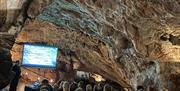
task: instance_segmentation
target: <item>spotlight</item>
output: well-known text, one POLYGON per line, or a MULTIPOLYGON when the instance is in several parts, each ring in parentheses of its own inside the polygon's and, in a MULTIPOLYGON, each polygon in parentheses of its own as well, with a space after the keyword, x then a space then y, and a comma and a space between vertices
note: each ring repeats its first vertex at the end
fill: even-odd
POLYGON ((38 77, 39 82, 40 81, 40 77, 38 77))
POLYGON ((27 71, 26 73, 25 71, 25 75, 28 75, 27 71))
POLYGON ((53 79, 50 79, 51 84, 53 81, 53 79))

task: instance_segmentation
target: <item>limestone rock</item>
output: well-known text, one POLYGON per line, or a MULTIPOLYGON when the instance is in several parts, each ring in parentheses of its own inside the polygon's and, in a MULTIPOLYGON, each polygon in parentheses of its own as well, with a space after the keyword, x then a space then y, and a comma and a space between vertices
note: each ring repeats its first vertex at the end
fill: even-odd
POLYGON ((11 24, 15 24, 17 20, 18 16, 19 16, 23 6, 23 3, 27 1, 28 0, 1 0, 0 3, 1 4, 0 9, 0 13, 1 11, 0 16, 0 22, 1 20, 0 27, 0 32, 4 31, 5 32, 9 31, 7 30, 13 25, 11 24))
POLYGON ((0 89, 4 88, 7 84, 8 86, 8 84, 12 78, 13 75, 11 69, 12 64, 11 61, 12 63, 10 51, 14 43, 15 39, 12 35, 4 35, 0 34, 0 70, 1 68, 0 73, 0 89))
MULTIPOLYGON (((77 31, 71 32, 53 25, 46 22, 32 21, 27 24, 27 25, 19 35, 17 38, 16 42, 19 43, 23 43, 44 44, 59 47, 60 51, 60 55, 61 55, 59 59, 62 60, 68 61, 68 60, 70 56, 68 55, 71 55, 71 57, 75 63, 79 63, 80 67, 77 69, 80 70, 94 72, 100 74, 104 77, 108 79, 112 80, 118 83, 124 87, 134 87, 134 88, 138 85, 142 85, 147 86, 151 84, 152 83, 145 83, 144 81, 146 80, 155 81, 155 79, 159 79, 157 75, 158 75, 159 72, 158 63, 151 62, 151 60, 144 58, 138 57, 133 53, 136 52, 132 49, 123 49, 119 52, 121 57, 118 58, 114 60, 109 58, 110 54, 109 55, 109 50, 107 46, 97 38, 89 36, 77 31), (32 36, 36 34, 40 35, 38 36, 32 36)), ((153 82, 152 84, 157 84, 162 85, 157 82, 153 82)))
POLYGON ((42 12, 43 10, 48 4, 52 2, 52 0, 31 0, 31 2, 27 10, 29 11, 27 11, 28 17, 33 18, 34 18, 42 12))
MULTIPOLYGON (((151 88, 151 91, 161 91, 164 87, 170 91, 178 91, 180 90, 176 84, 179 84, 179 80, 175 80, 179 77, 179 73, 180 51, 180 0, 52 0, 34 0, 30 2, 27 0, 27 4, 23 5, 26 7, 17 18, 15 13, 11 13, 7 16, 8 11, 3 9, 0 13, 0 30, 6 32, 16 32, 13 34, 18 34, 16 41, 18 44, 27 43, 40 44, 56 46, 60 49, 61 57, 60 55, 59 60, 64 60, 68 62, 69 59, 73 59, 73 62, 79 65, 77 69, 87 71, 98 73, 107 79, 109 79, 118 83, 123 87, 128 87, 136 91, 136 85, 142 85, 146 88, 151 88), (5 26, 11 26, 13 21, 18 21, 22 20, 21 28, 18 28, 19 31, 8 30, 5 26), (7 21, 11 21, 11 23, 7 23, 7 21), (30 19, 23 19, 27 17, 30 19)), ((9 51, 8 44, 2 48, 8 54, 9 51)))

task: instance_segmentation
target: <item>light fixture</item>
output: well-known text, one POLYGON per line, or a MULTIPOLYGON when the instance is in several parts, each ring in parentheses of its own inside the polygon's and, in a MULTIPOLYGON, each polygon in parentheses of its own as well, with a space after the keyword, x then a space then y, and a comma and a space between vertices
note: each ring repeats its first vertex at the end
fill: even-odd
POLYGON ((51 84, 53 81, 53 79, 50 79, 51 84))
POLYGON ((102 76, 97 74, 93 74, 92 77, 98 82, 105 81, 105 80, 102 76))
POLYGON ((25 75, 28 75, 27 71, 26 73, 25 71, 25 75))
POLYGON ((39 82, 40 81, 40 77, 38 77, 39 82))

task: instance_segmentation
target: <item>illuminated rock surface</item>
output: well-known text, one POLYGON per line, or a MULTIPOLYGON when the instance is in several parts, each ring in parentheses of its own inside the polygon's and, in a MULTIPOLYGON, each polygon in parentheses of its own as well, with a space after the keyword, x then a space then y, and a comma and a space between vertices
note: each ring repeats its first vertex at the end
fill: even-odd
POLYGON ((25 43, 42 44, 51 45, 59 47, 61 56, 58 58, 66 60, 70 59, 70 55, 74 62, 80 65, 78 69, 97 73, 108 79, 109 79, 118 83, 123 87, 128 87, 135 89, 137 85, 142 85, 146 88, 150 87, 156 91, 160 91, 165 88, 171 91, 179 91, 180 89, 178 86, 180 74, 180 1, 178 0, 37 0, 32 0, 30 3, 29 0, 22 0, 25 2, 24 6, 20 12, 18 18, 15 17, 16 14, 10 14, 16 18, 9 18, 6 14, 9 10, 1 10, 0 15, 4 14, 4 17, 0 17, 1 22, 0 24, 2 33, 7 32, 14 34, 18 34, 16 41, 18 44, 25 43), (7 18, 15 23, 6 23, 7 18), (3 26, 9 26, 8 28, 3 26))

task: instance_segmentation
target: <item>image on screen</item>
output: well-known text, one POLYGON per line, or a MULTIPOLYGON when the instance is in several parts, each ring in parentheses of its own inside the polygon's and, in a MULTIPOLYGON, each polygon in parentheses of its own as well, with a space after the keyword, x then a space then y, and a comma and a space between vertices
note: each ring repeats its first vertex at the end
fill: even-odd
POLYGON ((23 53, 22 62, 22 66, 29 67, 45 68, 55 68, 56 66, 56 60, 58 52, 58 48, 54 47, 46 46, 36 45, 24 44, 23 53))

